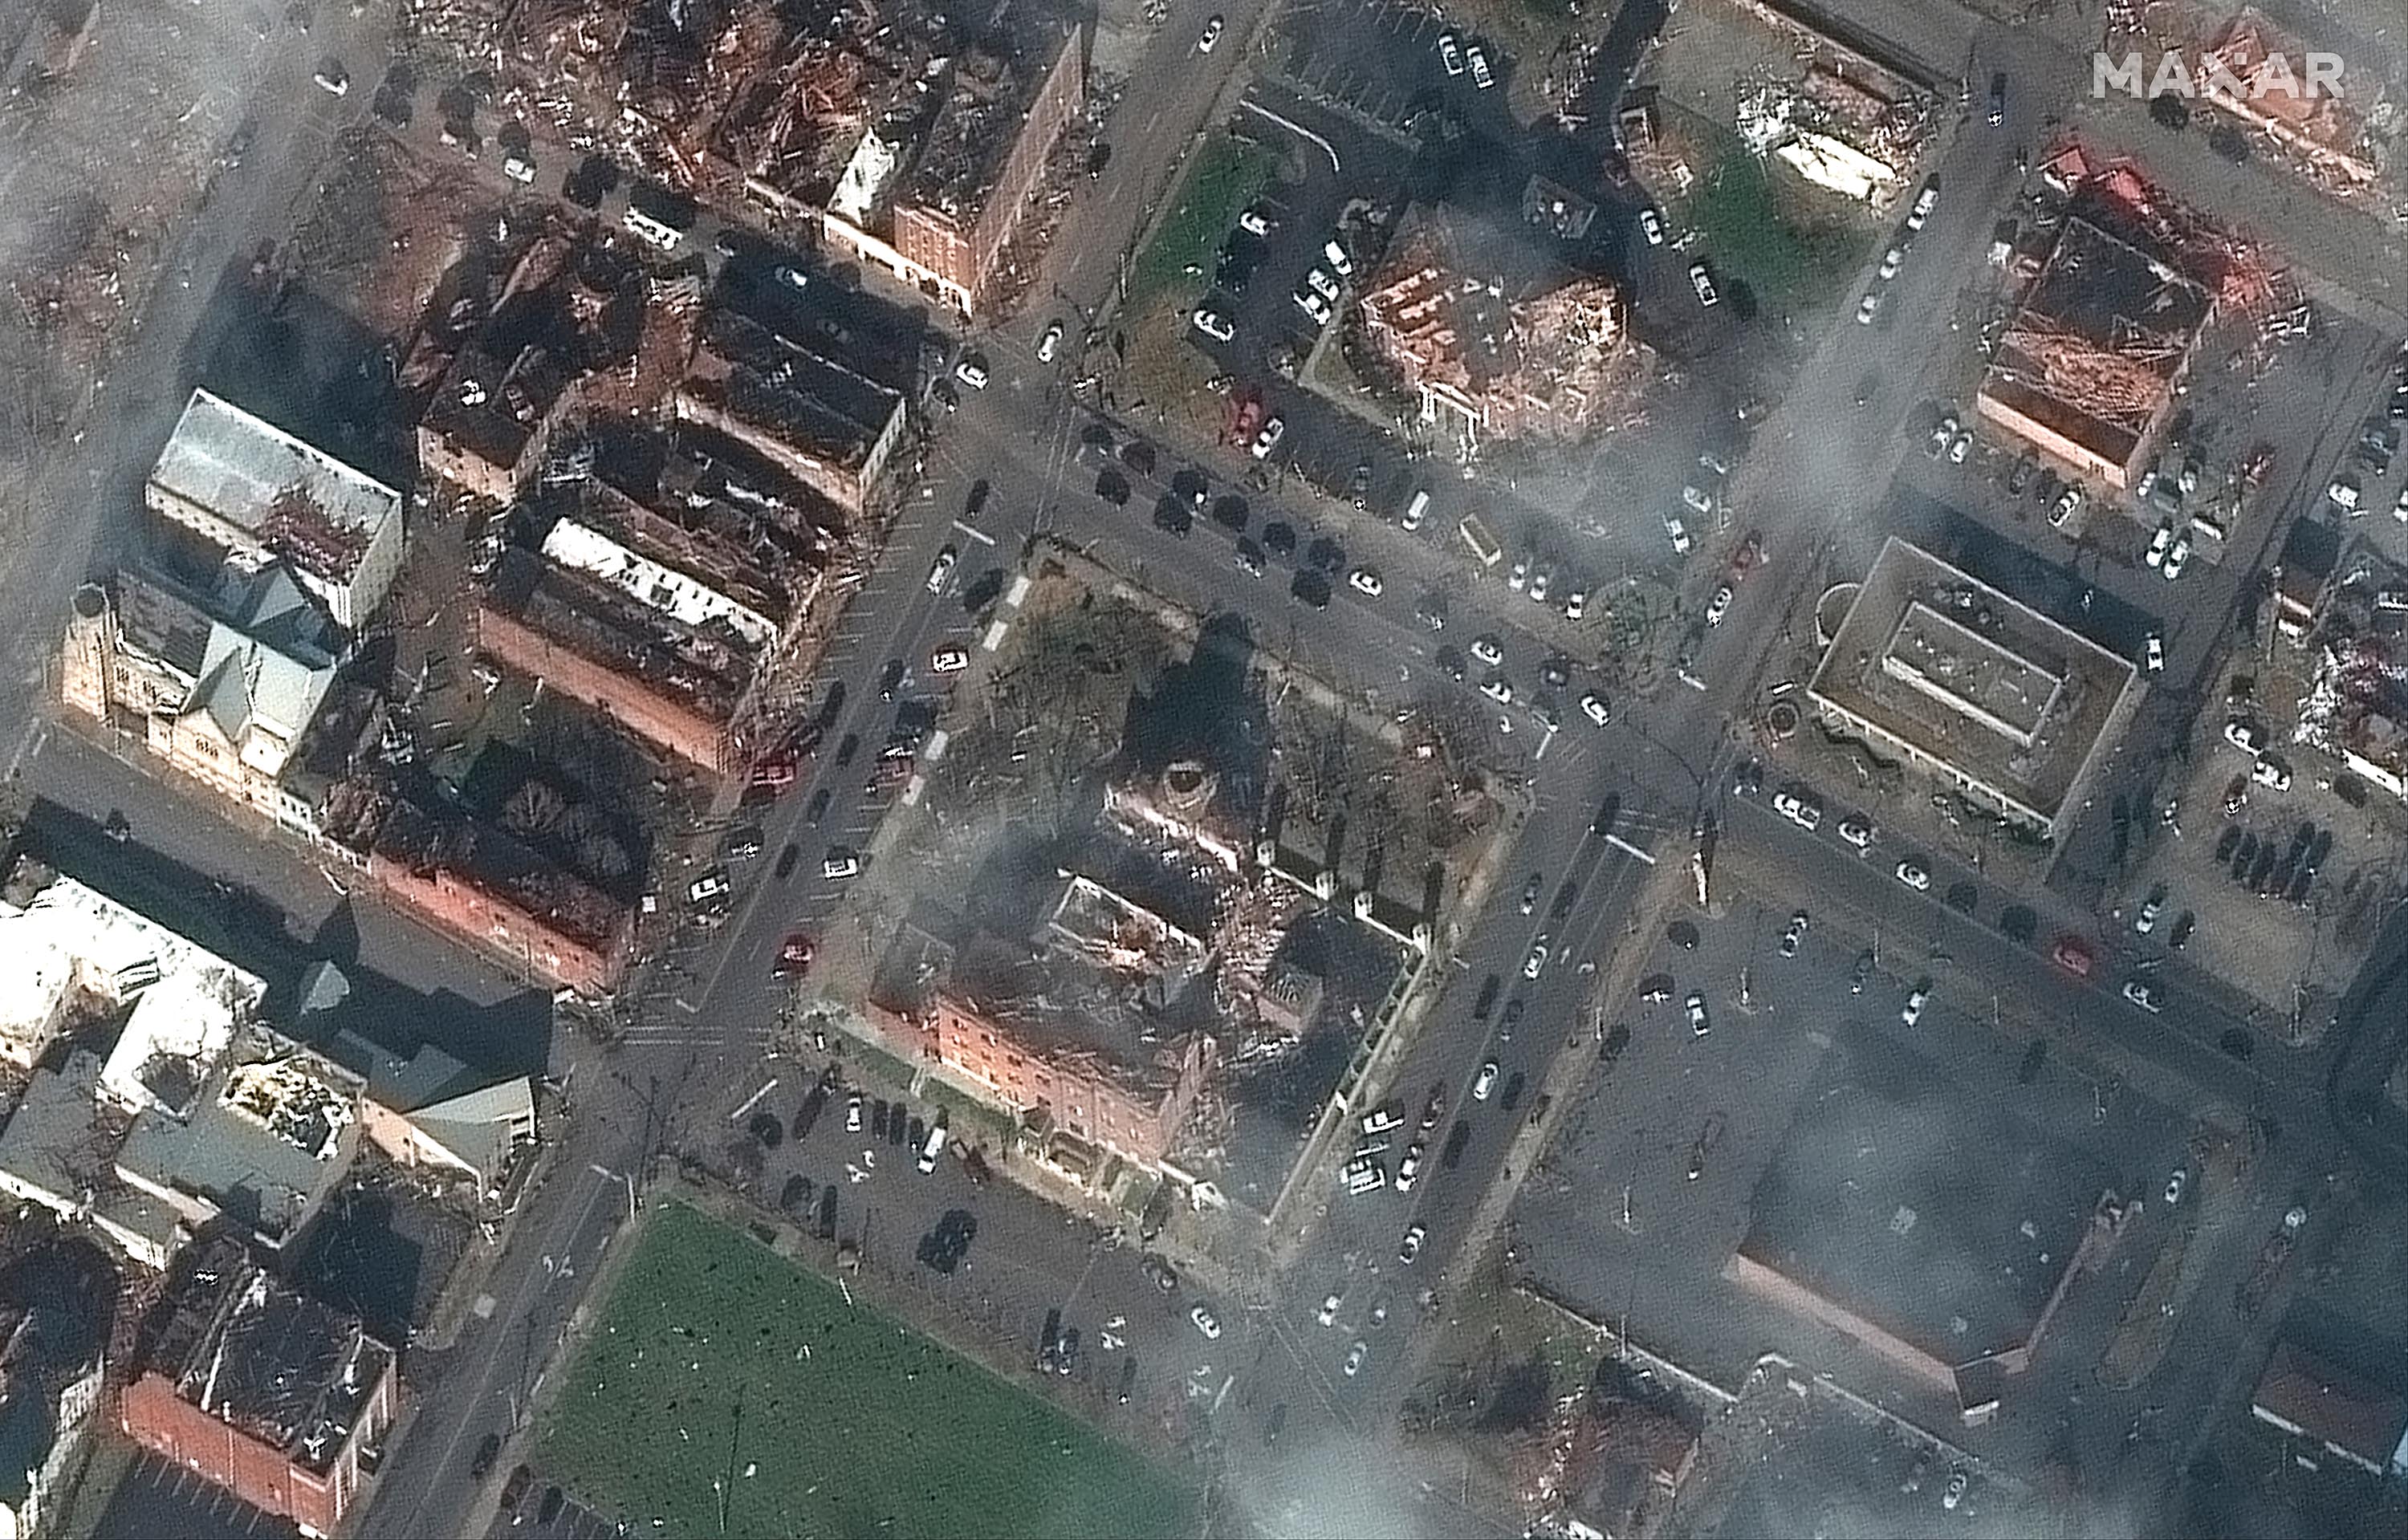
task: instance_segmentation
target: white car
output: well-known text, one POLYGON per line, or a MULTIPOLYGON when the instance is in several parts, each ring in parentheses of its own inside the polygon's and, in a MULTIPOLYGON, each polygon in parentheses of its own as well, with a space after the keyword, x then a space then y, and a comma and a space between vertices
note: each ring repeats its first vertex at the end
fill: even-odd
POLYGON ((1970 431, 1960 430, 1948 448, 1948 460, 1953 464, 1963 464, 1968 457, 1972 442, 1972 436, 1970 431))
POLYGON ((1343 248, 1336 239, 1326 241, 1322 253, 1333 272, 1340 278, 1351 277, 1354 270, 1353 262, 1343 248))
POLYGON ((972 358, 965 358, 956 366, 954 377, 962 385, 974 390, 983 390, 988 382, 988 374, 982 364, 972 358))
POLYGON ((1317 326, 1326 327, 1332 321, 1334 312, 1328 303, 1318 294, 1309 290, 1298 290, 1293 296, 1296 304, 1312 320, 1317 326))
POLYGON ((1900 1018, 1901 1023, 1911 1027, 1916 1025, 1928 1002, 1929 991, 1928 986, 1918 985, 1908 996, 1901 1009, 1900 1018))
POLYGON ((957 552, 951 544, 942 547, 932 565, 925 582, 926 591, 933 593, 940 592, 957 563, 957 552))
POLYGON ((2263 741, 2260 730, 2253 723, 2238 717, 2229 719, 2224 728, 2224 737, 2231 746, 2254 756, 2261 751, 2263 741))
POLYGON ((2408 486, 2403 486, 2393 510, 2395 520, 2408 524, 2408 486))
POLYGON ((783 264, 773 268, 773 277, 781 283, 799 292, 807 291, 809 284, 808 276, 797 268, 783 264))
POLYGON ((1249 208, 1241 212, 1239 221, 1240 227, 1248 234, 1260 238, 1268 238, 1275 225, 1274 221, 1254 208, 1249 208))
POLYGON ((1878 278, 1885 281, 1895 278, 1902 266, 1903 252, 1900 248, 1893 246, 1886 250, 1877 271, 1878 278))
POLYGON ((1417 1259, 1426 1239, 1426 1225, 1417 1222, 1408 1228, 1401 1238, 1398 1255, 1401 1264, 1410 1265, 1417 1259))
POLYGON ((1701 307, 1711 307, 1719 303, 1719 294, 1704 264, 1693 263, 1688 269, 1688 276, 1701 307))
POLYGON ((1544 935, 1535 941, 1526 956, 1523 970, 1523 976, 1526 979, 1534 980, 1540 977, 1551 956, 1549 941, 1544 935))
POLYGON ((1710 627, 1719 626, 1727 615, 1735 596, 1733 588, 1727 583, 1718 587, 1709 603, 1704 615, 1705 623, 1710 627))
POLYGON ((1692 511, 1701 518, 1711 518, 1715 506, 1713 495, 1692 484, 1684 484, 1682 494, 1684 504, 1692 511))
POLYGON ((2186 563, 2191 549, 2191 542, 2186 533, 2177 535, 2166 556, 2162 571, 2166 579, 2172 581, 2178 578, 2186 563))
POLYGON ((1361 1339, 1356 1339, 1350 1348, 1342 1363, 1342 1374, 1347 1377, 1354 1377, 1360 1372, 1368 1355, 1368 1343, 1361 1339))
POLYGON ((1326 1328, 1333 1325, 1341 1304, 1341 1293, 1333 1291, 1326 1297, 1315 1318, 1318 1325, 1326 1328))
POLYGON ((1036 355, 1039 363, 1050 363, 1054 360, 1063 335, 1063 324, 1058 321, 1051 322, 1040 337, 1036 355))
POLYGON ((1862 297, 1855 316, 1858 324, 1870 324, 1874 319, 1879 307, 1881 292, 1877 290, 1870 290, 1862 297))
POLYGON ((1491 668, 1499 667, 1504 660, 1501 648, 1497 638, 1489 635, 1483 635, 1470 644, 1469 652, 1475 660, 1491 668))
POLYGON ((1943 1490, 1942 1498, 1943 1510, 1953 1512, 1958 1507, 1967 1492, 1970 1484, 1968 1475, 1961 1470, 1952 1474, 1943 1490))
POLYGON ((1495 82, 1491 68, 1481 45, 1474 43, 1466 51, 1468 64, 1473 79, 1477 88, 1484 91, 1491 88, 1495 82))
POLYGON ((1526 559, 1514 561, 1509 572, 1508 580, 1509 592, 1522 592, 1526 585, 1531 563, 1526 559))
POLYGON ((1192 321, 1196 329, 1211 338, 1226 343, 1234 339, 1234 326, 1228 319, 1211 309, 1198 307, 1193 314, 1192 321))
POLYGON ((1588 594, 1584 588, 1575 588, 1568 593, 1563 606, 1565 618, 1570 621, 1581 621, 1584 617, 1588 594))
POLYGON ((1418 1175, 1426 1157, 1426 1144, 1416 1139, 1406 1150, 1400 1160, 1396 1177, 1396 1188, 1400 1192, 1410 1191, 1417 1180, 1418 1175))
POLYGON ((850 1133, 860 1133, 864 1125, 864 1097, 857 1091, 850 1094, 847 1105, 846 1130, 850 1133))
POLYGON ((2161 524, 2156 532, 2149 546, 2143 554, 2144 563, 2151 568, 2160 568, 2173 542, 2174 533, 2172 524, 2161 524))
POLYGON ((1579 704, 1584 713, 1593 723, 1601 728, 1609 725, 1611 720, 1610 709, 1606 702, 1592 691, 1582 697, 1579 704))
POLYGON ((536 178, 536 167, 531 162, 520 156, 513 154, 506 157, 502 164, 503 172, 507 178, 523 185, 531 185, 536 178))
POLYGON ((1500 705, 1510 706, 1514 698, 1514 692, 1509 681, 1500 675, 1493 675, 1481 684, 1480 689, 1484 695, 1500 705))
POLYGON ((690 903, 697 907, 724 901, 731 894, 731 887, 725 873, 713 871, 704 875, 690 885, 688 894, 690 903))
POLYGON ((2122 995, 2127 1002, 2150 1014, 2159 1014, 2162 1009, 2162 1000, 2155 988, 2144 980, 2131 979, 2123 986, 2122 995))
POLYGON ((1694 1036, 1701 1037, 1711 1033, 1711 1022, 1704 995, 1698 992, 1692 992, 1684 1000, 1684 1010, 1694 1036))
POLYGON ((1284 432, 1284 423, 1282 418, 1274 416, 1266 421, 1251 447, 1252 458, 1266 460, 1280 443, 1284 432))
POLYGON ((1546 604, 1552 581, 1552 568, 1541 566, 1533 575, 1528 585, 1527 595, 1534 603, 1546 604))
POLYGON ((2177 1167, 2171 1175, 2163 1192, 2163 1201, 2169 1206, 2177 1205, 2186 1191, 2189 1176, 2186 1168, 2177 1167))
POLYGON ((1210 54, 1225 30, 1225 20, 1220 14, 1214 14, 1209 18, 1200 35, 1197 47, 1199 53, 1210 54))
POLYGON ((1918 864, 1911 861, 1901 861, 1893 871, 1896 879, 1912 890, 1919 892, 1928 891, 1932 884, 1929 873, 1918 864))
POLYGON ((2356 517, 2361 513, 2361 488, 2354 478, 2345 475, 2335 478, 2329 485, 2326 496, 2336 507, 2356 517))
POLYGON ((2049 517, 2049 523, 2054 528, 2062 528, 2080 509, 2084 501, 2083 492, 2077 488, 2070 488, 2060 494, 2053 506, 2049 517))
POLYGON ((942 674, 963 671, 968 665, 968 655, 963 649, 956 648, 944 648, 933 652, 930 659, 930 668, 933 673, 942 674))
POLYGON ((2278 792, 2289 791, 2292 783, 2292 773, 2283 762, 2271 756, 2264 756, 2257 760, 2252 770, 2252 781, 2278 792))
POLYGON ((1340 296, 1340 290, 1338 281, 1332 278, 1317 265, 1308 271, 1305 281, 1311 290, 1334 305, 1340 296))
POLYGON ((841 880, 858 875, 862 867, 858 855, 848 848, 838 847, 831 848, 823 863, 823 877, 828 880, 841 880))
POLYGON ((1217 1317, 1208 1306, 1199 1303, 1191 1309, 1189 1318, 1198 1331, 1209 1340, 1218 1340, 1222 1333, 1222 1328, 1217 1317))
POLYGON ((1906 221, 1906 228, 1911 232, 1920 232, 1936 207, 1937 187, 1928 183, 1920 192, 1906 221))
POLYGON ((1358 566, 1350 573, 1348 581, 1351 587, 1367 597, 1377 598, 1383 592, 1383 584, 1379 573, 1374 569, 1368 566, 1358 566))
POLYGON ((1684 556, 1692 550, 1692 541, 1681 519, 1673 515, 1666 515, 1663 521, 1665 530, 1677 554, 1684 556))
POLYGON ((1493 1091, 1499 1074, 1499 1064, 1493 1059, 1485 1062, 1480 1066, 1470 1089, 1472 1100, 1483 1102, 1488 1100, 1493 1091))
POLYGON ((1441 34, 1437 44, 1437 50, 1446 75, 1451 78, 1459 77, 1464 73, 1465 65, 1456 36, 1450 31, 1441 34))
POLYGON ((1776 793, 1772 805, 1775 810, 1810 834, 1818 828, 1825 813, 1819 803, 1788 791, 1776 793))
POLYGON ((1860 850, 1869 850, 1878 836, 1878 831, 1870 821, 1856 818, 1849 818, 1840 822, 1837 832, 1844 842, 1860 850))
POLYGON ((338 63, 329 60, 313 76, 314 82, 322 90, 337 97, 347 96, 350 85, 347 70, 338 63))
POLYGON ((2152 632, 2144 640, 2144 659, 2147 671, 2153 674, 2161 672, 2165 665, 2165 651, 2162 635, 2152 632))
POLYGON ((1659 211, 1651 207, 1641 209, 1638 216, 1638 222, 1647 244, 1652 247, 1659 247, 1665 243, 1665 230, 1659 211))

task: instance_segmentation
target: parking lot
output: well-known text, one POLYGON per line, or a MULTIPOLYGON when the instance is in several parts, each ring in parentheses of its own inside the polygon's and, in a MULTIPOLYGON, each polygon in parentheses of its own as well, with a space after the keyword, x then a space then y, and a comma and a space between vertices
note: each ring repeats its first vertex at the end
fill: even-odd
POLYGON ((165 1535, 181 1540, 297 1540, 300 1532, 290 1520, 270 1516, 238 1499, 222 1487, 157 1454, 144 1452, 126 1472, 93 1531, 96 1540, 156 1540, 165 1535))
MULTIPOLYGON (((2028 1168, 2040 1157, 2103 1172, 2123 1191, 2158 1185, 2184 1152, 2184 1124, 2085 1051, 1999 1031, 1996 1001, 1958 979, 1929 927, 1905 913, 1893 925, 1861 925, 1848 913, 1813 913, 1792 957, 1782 955, 1794 901, 1735 892, 1716 916, 1694 915, 1659 941, 1639 997, 1608 1015, 1628 1032, 1626 1043, 1584 1091, 1583 1102, 1518 1202, 1513 1221, 1527 1268, 1550 1288, 1608 1318, 1627 1311, 1646 1346, 1730 1385, 1758 1352, 1784 1349, 1861 1388, 1894 1382, 1896 1372, 1837 1333, 1779 1310, 1721 1276, 1726 1261, 1756 1224, 1775 1152, 1852 1097, 1931 1105, 1910 1119, 1877 1119, 1889 1132, 1853 1157, 1867 1190, 1953 1192, 1928 1222, 1991 1237, 2012 1232, 2020 1215, 1945 1212, 1960 1202, 1978 1209, 1984 1166, 2028 1168), (1912 1027, 1900 1019, 1915 991, 1930 988, 1912 1027), (1994 1131, 2007 1148, 1960 1138, 1973 1128, 1994 1131), (1692 1024, 1692 997, 1709 1030, 1701 1036, 1692 1024)), ((1803 1158, 1779 1165, 1785 1179, 1827 1183, 1838 1176, 1803 1158)), ((2013 1189, 2000 1189, 1997 1204, 2014 1207, 2013 1189)))
POLYGON ((1389 129, 1401 131, 1419 112, 1437 111, 1459 120, 1474 132, 1500 141, 1513 134, 1507 90, 1514 62, 1496 44, 1430 9, 1373 0, 1330 0, 1283 11, 1274 46, 1284 53, 1279 71, 1301 91, 1389 129))

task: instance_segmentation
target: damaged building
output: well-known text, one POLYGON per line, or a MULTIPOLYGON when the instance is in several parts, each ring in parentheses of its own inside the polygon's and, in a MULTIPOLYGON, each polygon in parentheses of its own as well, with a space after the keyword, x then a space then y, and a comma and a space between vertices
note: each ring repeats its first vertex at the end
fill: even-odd
POLYGON ((0 1268, 0 1533, 14 1540, 57 1530, 52 1505, 76 1464, 106 1399, 107 1349, 120 1282, 108 1260, 87 1243, 72 1237, 40 1240, 0 1268))
POLYGON ((214 549, 261 563, 282 562, 342 630, 354 633, 371 617, 397 577, 406 552, 401 492, 206 390, 196 389, 146 482, 145 504, 154 514, 214 549))
POLYGON ((702 424, 745 447, 853 516, 867 509, 907 433, 910 402, 917 389, 921 330, 896 307, 824 279, 796 290, 725 275, 711 293, 694 354, 670 403, 679 421, 702 424))
POLYGON ((541 491, 512 516, 516 538, 505 548, 477 602, 474 637, 480 650, 600 711, 638 736, 706 770, 725 771, 740 762, 762 713, 761 691, 821 594, 827 555, 842 527, 842 510, 706 432, 662 435, 616 419, 593 422, 541 491))
POLYGON ((61 694, 65 706, 139 738, 159 761, 219 796, 307 835, 315 830, 317 789, 304 771, 328 737, 354 736, 364 726, 362 704, 337 675, 341 642, 294 571, 278 560, 261 565, 245 556, 227 559, 208 590, 192 589, 157 571, 127 567, 106 581, 86 584, 74 594, 62 658, 61 694))
POLYGON ((1421 422, 1436 425, 1466 461, 1488 439, 1570 439, 1616 421, 1627 410, 1639 370, 1620 295, 1609 282, 1567 271, 1540 253, 1522 236, 1441 207, 1419 205, 1407 215, 1382 265, 1369 278, 1359 299, 1365 336, 1371 350, 1419 400, 1421 422))
POLYGON ((2377 71, 2352 69, 2344 91, 2338 79, 2319 80, 2306 75, 2311 61, 2340 60, 2338 55, 2319 51, 2280 26, 2256 6, 2243 6, 2216 36, 2199 63, 2197 78, 2199 98, 2272 141, 2300 163, 2319 181, 2341 192, 2360 192, 2374 185, 2381 171, 2369 123, 2395 116, 2382 99, 2383 82, 2377 71))
POLYGON ((607 993, 626 962, 634 930, 635 905, 502 826, 449 806, 427 806, 372 777, 355 777, 332 788, 322 816, 323 837, 388 892, 426 919, 531 977, 595 996, 607 993))
POLYGON ((286 1286, 247 1259, 239 1243, 222 1238, 187 1251, 139 1337, 136 1376, 119 1399, 120 1426, 135 1441, 267 1513, 290 1519, 308 1535, 334 1534, 359 1502, 364 1458, 391 1429, 398 1410, 396 1355, 352 1319, 286 1286))
POLYGON ((2066 218, 2051 254, 2008 324, 1977 395, 1979 416, 2081 476, 2121 490, 2130 487, 2151 456, 2172 412, 2175 390, 2211 311, 2202 287, 2161 259, 2079 215, 2066 218))
POLYGON ((1033 941, 1016 947, 992 936, 980 936, 954 957, 947 978, 908 1010, 876 1010, 873 1017, 888 1046, 967 1092, 1010 1112, 1045 1162, 1071 1179, 1100 1187, 1112 1159, 1150 1173, 1160 1172, 1215 1062, 1210 989, 1197 987, 1211 957, 1208 945, 1160 916, 1086 877, 1071 876, 1033 941))

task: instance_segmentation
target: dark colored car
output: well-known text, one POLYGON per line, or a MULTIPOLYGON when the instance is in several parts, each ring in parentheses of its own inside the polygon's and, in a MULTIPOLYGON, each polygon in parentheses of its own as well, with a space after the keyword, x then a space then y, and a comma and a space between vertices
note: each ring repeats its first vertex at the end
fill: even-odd
POLYGON ((859 746, 859 736, 855 734, 846 734, 839 743, 835 757, 835 763, 839 767, 849 764, 856 755, 859 746))
MULTIPOLYGON (((774 866, 774 877, 782 882, 790 877, 799 859, 799 847, 790 843, 782 848, 774 866)), ((824 798, 825 791, 819 794, 824 798)))
POLYGON ((1091 180, 1099 178, 1109 164, 1112 153, 1111 144, 1099 141, 1091 147, 1085 164, 1085 173, 1091 180))
POLYGON ((1491 973, 1484 978, 1474 1005, 1472 1014, 1475 1020, 1484 1020, 1488 1019, 1501 987, 1499 976, 1491 973))
POLYGON ((880 692, 883 700, 892 701, 902 681, 906 666, 901 659, 888 660, 882 669, 879 681, 880 692))
POLYGON ((498 1456, 502 1441, 498 1433, 489 1433, 481 1438, 472 1458, 469 1474, 472 1479, 480 1481, 488 1476, 498 1456))
POLYGON ((831 794, 829 788, 822 787, 814 792, 806 806, 806 820, 815 826, 822 820, 828 807, 831 794))
POLYGON ((1456 1169, 1459 1165, 1470 1134, 1470 1126, 1468 1120, 1458 1119, 1452 1127, 1440 1153, 1440 1164, 1442 1169, 1450 1171, 1456 1169))
POLYGON ((532 1471, 524 1462, 515 1466, 507 1480, 500 1498, 500 1511, 513 1514, 532 1481, 532 1471))

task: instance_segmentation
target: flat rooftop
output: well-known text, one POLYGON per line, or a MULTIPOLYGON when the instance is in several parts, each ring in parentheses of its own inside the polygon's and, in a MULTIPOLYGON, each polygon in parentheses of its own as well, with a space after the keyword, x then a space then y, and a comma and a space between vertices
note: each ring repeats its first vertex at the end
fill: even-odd
POLYGON ((2052 822, 2138 677, 2135 664, 1895 535, 1886 542, 1856 594, 1809 687, 1815 702, 1863 721, 2000 791, 2052 822))
POLYGON ((208 512, 322 579, 348 581, 377 532, 388 520, 401 516, 400 492, 205 390, 195 390, 149 478, 154 489, 208 512))
POLYGON ((2114 1184, 2111 1171, 2086 1153, 2058 1144, 1877 1034, 1860 1029, 1837 1038, 1751 1198, 1751 1224, 1739 1253, 1952 1366, 2025 1343, 2087 1231, 2099 1200, 2114 1184))
POLYGON ((904 392, 869 377, 807 328, 767 323, 755 312, 722 306, 710 311, 688 377, 680 387, 681 397, 722 413, 740 424, 845 471, 859 471, 905 399, 904 392))
POLYGON ((2120 465, 2128 462, 2172 400, 2173 385, 2210 313, 2209 295, 2194 279, 2078 215, 2067 218, 2047 263, 2008 327, 1981 387, 1982 396, 2120 465))

